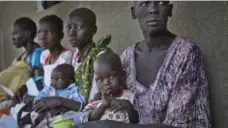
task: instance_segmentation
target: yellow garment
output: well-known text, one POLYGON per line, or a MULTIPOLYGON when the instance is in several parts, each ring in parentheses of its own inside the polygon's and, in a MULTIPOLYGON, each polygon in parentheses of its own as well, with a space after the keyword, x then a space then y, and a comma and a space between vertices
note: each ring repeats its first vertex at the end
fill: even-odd
MULTIPOLYGON (((12 64, 7 68, 0 72, 0 84, 8 88, 14 93, 23 85, 25 84, 27 80, 31 77, 31 69, 29 65, 24 61, 20 61, 14 60, 12 64)), ((6 99, 7 95, 3 90, 4 89, 0 88, 0 101, 2 101, 6 99)))

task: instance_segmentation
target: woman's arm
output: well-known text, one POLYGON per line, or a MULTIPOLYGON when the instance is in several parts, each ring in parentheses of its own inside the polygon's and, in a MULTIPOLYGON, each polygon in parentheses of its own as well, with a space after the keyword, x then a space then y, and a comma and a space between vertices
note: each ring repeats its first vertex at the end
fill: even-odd
POLYGON ((187 127, 194 128, 199 127, 206 128, 210 128, 211 126, 209 103, 208 94, 208 86, 207 79, 203 63, 203 60, 198 47, 196 46, 189 51, 188 56, 185 57, 185 61, 181 62, 181 67, 179 67, 179 71, 176 76, 176 81, 173 86, 171 92, 168 105, 167 107, 166 116, 164 121, 163 124, 169 125, 177 127, 187 127))
POLYGON ((134 108, 132 104, 130 102, 129 107, 127 111, 129 115, 129 118, 131 123, 136 124, 139 122, 139 117, 138 113, 134 108))
POLYGON ((34 110, 37 112, 41 112, 46 110, 55 108, 60 107, 66 108, 70 110, 77 111, 78 111, 84 107, 84 104, 82 104, 78 102, 64 98, 60 97, 46 97, 48 98, 44 98, 39 100, 35 102, 34 106, 34 110))
POLYGON ((58 97, 55 98, 61 102, 58 107, 63 107, 69 109, 69 110, 78 111, 85 107, 85 105, 86 104, 82 103, 72 100, 69 99, 58 97))

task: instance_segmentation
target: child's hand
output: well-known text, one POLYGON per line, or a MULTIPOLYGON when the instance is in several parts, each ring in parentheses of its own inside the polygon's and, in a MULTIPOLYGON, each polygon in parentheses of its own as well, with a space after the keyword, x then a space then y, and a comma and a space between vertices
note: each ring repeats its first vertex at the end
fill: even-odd
POLYGON ((60 114, 64 113, 68 110, 64 108, 54 108, 50 110, 49 111, 51 115, 52 116, 56 116, 60 114))
POLYGON ((107 86, 103 88, 102 93, 102 100, 103 104, 107 106, 108 108, 110 105, 112 100, 111 89, 111 88, 107 86))

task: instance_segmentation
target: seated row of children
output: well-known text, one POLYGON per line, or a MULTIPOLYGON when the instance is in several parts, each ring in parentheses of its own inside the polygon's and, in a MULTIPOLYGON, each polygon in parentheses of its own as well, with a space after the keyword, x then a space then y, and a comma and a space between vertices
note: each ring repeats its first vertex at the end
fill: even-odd
MULTIPOLYGON (((64 114, 70 112, 75 113, 69 118, 72 118, 76 124, 84 123, 89 121, 106 120, 111 120, 129 123, 131 122, 126 111, 118 110, 112 102, 116 99, 120 99, 127 100, 132 104, 135 96, 128 90, 124 90, 126 77, 122 67, 121 62, 119 56, 112 52, 106 52, 97 56, 93 66, 95 79, 98 88, 100 92, 96 94, 95 98, 89 102, 85 107, 87 101, 81 93, 80 89, 77 85, 74 80, 74 69, 72 65, 67 64, 63 64, 59 65, 52 71, 51 78, 51 86, 47 87, 40 83, 36 78, 43 78, 39 75, 42 75, 42 68, 35 68, 34 73, 35 77, 33 79, 38 83, 36 88, 40 91, 35 97, 32 96, 27 93, 23 97, 24 106, 18 113, 18 123, 20 127, 24 127, 25 124, 32 124, 31 128, 49 126, 53 126, 55 120, 58 115, 64 114), (44 108, 38 107, 43 104, 42 99, 48 97, 60 97, 69 99, 74 100, 77 105, 80 103, 79 107, 76 109, 79 111, 70 110, 66 108, 59 107, 48 110, 44 108), (22 116, 22 111, 26 111, 29 112, 22 116)), ((23 90, 29 92, 28 88, 23 90)), ((18 97, 22 97, 21 93, 18 97)))

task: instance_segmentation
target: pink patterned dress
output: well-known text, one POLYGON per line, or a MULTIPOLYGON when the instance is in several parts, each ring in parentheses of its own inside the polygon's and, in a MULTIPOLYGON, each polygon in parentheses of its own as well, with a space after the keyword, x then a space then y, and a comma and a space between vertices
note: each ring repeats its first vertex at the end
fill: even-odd
POLYGON ((186 39, 178 37, 177 36, 170 46, 167 52, 166 58, 161 66, 154 82, 148 88, 139 83, 136 78, 135 55, 135 45, 132 46, 126 49, 121 56, 122 63, 125 70, 127 74, 127 87, 135 94, 134 107, 138 111, 139 115, 140 124, 163 124, 172 126, 176 127, 187 128, 211 128, 211 119, 208 95, 208 84, 202 57, 200 50, 197 45, 186 39))

